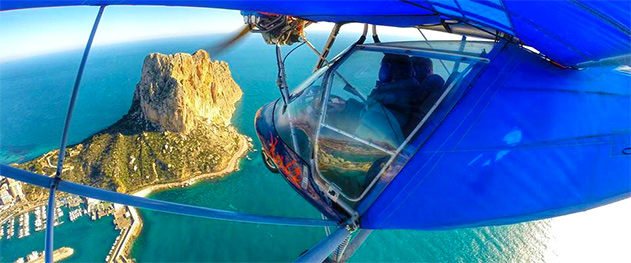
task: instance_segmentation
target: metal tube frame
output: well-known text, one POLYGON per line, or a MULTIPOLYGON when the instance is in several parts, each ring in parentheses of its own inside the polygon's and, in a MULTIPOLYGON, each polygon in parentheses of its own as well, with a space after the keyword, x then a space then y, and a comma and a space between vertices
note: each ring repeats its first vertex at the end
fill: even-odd
MULTIPOLYGON (((160 212, 196 217, 239 222, 274 225, 297 226, 319 227, 328 226, 338 226, 337 222, 329 220, 303 218, 283 217, 253 214, 188 205, 147 198, 125 194, 62 180, 59 180, 56 190, 72 194, 124 205, 132 206, 160 212)), ((33 185, 46 188, 50 188, 55 178, 48 177, 6 165, 0 164, 0 175, 33 185)))
POLYGON ((345 250, 340 256, 340 257, 337 262, 344 262, 348 261, 361 246, 368 237, 372 232, 372 230, 368 229, 359 229, 356 234, 347 246, 345 250))
POLYGON ((293 262, 298 263, 303 263, 324 262, 327 257, 331 254, 351 235, 351 231, 349 230, 348 226, 340 226, 338 229, 324 239, 319 242, 293 262))
POLYGON ((373 42, 379 44, 377 43, 381 43, 381 42, 377 33, 377 29, 376 25, 372 25, 372 34, 373 42))
POLYGON ((87 60, 97 29, 106 5, 102 5, 99 9, 86 45, 76 78, 69 104, 62 135, 57 167, 55 178, 50 185, 45 238, 45 262, 49 263, 53 262, 53 242, 54 230, 53 232, 55 217, 55 192, 61 180, 63 168, 63 164, 67 142, 68 133, 75 106, 79 88, 87 60))
POLYGON ((336 38, 339 33, 342 24, 338 23, 337 22, 334 26, 324 47, 320 57, 314 69, 314 71, 315 71, 322 67, 326 62, 326 58, 328 55, 330 51, 331 47, 335 41, 336 38))

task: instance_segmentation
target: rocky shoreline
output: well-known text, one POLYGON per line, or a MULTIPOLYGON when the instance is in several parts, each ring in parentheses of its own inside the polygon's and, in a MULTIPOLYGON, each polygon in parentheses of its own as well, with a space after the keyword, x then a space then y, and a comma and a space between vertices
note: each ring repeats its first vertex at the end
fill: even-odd
MULTIPOLYGON (((179 53, 171 55, 153 53, 146 56, 142 69, 142 75, 134 93, 132 104, 127 114, 111 126, 68 148, 63 168, 63 178, 70 181, 144 197, 155 191, 188 186, 200 181, 224 176, 238 169, 239 162, 252 147, 251 138, 241 134, 230 123, 237 101, 241 100, 242 92, 232 78, 228 65, 224 62, 211 60, 207 52, 200 50, 192 54, 179 53)), ((121 232, 108 256, 107 262, 130 261, 129 252, 142 227, 142 219, 134 207, 118 207, 115 211, 123 213, 114 220, 122 223, 117 225, 121 232)), ((25 163, 12 165, 19 168, 46 175, 54 176, 58 155, 57 149, 25 163)), ((23 207, 32 207, 27 204, 39 204, 45 201, 46 190, 24 184, 26 200, 21 201, 23 207)), ((66 194, 59 195, 62 199, 66 194)))

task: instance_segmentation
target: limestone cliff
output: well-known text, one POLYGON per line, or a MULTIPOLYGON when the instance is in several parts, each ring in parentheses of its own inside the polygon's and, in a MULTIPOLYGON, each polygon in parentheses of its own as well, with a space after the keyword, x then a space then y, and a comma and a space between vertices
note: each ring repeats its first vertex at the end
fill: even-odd
MULTIPOLYGON (((63 173, 65 179, 93 186, 124 192, 137 190, 146 186, 164 183, 180 182, 199 175, 210 176, 222 174, 233 169, 238 161, 247 151, 250 146, 247 137, 238 133, 230 123, 236 102, 242 97, 242 91, 232 78, 228 65, 224 62, 211 61, 207 53, 201 49, 192 55, 180 53, 172 55, 153 53, 145 58, 140 81, 137 85, 128 114, 112 125, 79 143, 68 148, 63 173)), ((16 166, 42 174, 54 175, 58 151, 52 151, 36 159, 16 166)), ((36 196, 34 192, 29 196, 36 196)))
POLYGON ((134 96, 134 104, 138 104, 144 118, 160 126, 165 130, 187 134, 196 127, 200 121, 225 126, 230 125, 230 120, 235 109, 235 103, 242 97, 242 91, 232 78, 230 70, 226 62, 218 61, 212 61, 206 51, 200 50, 191 55, 184 53, 179 53, 172 55, 153 53, 146 57, 142 69, 142 77, 136 88, 134 96))

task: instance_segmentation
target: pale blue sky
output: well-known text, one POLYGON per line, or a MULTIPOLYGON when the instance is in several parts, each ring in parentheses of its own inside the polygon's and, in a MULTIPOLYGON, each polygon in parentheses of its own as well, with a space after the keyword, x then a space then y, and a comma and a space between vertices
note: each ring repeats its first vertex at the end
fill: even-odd
MULTIPOLYGON (((94 45, 100 45, 133 41, 144 39, 160 38, 183 35, 206 34, 216 32, 229 32, 234 31, 243 26, 243 19, 239 11, 204 8, 150 6, 108 6, 105 11, 95 38, 94 45)), ((0 62, 71 49, 84 48, 99 7, 87 6, 80 7, 62 7, 19 10, 0 12, 0 62)), ((414 29, 407 29, 387 28, 383 27, 378 32, 398 35, 402 34, 421 38, 420 34, 414 29)), ((459 36, 429 31, 426 35, 431 39, 459 39, 459 36)), ((318 23, 309 27, 308 31, 330 30, 332 23, 318 23)), ((352 24, 342 27, 342 33, 361 30, 363 26, 359 24, 352 24)))
MULTIPOLYGON (((159 7, 154 6, 108 6, 104 13, 95 40, 95 45, 180 35, 186 35, 233 31, 243 25, 243 20, 239 11, 202 8, 159 7)), ((0 61, 68 49, 78 48, 84 46, 96 15, 99 7, 59 7, 9 11, 0 13, 0 61)))

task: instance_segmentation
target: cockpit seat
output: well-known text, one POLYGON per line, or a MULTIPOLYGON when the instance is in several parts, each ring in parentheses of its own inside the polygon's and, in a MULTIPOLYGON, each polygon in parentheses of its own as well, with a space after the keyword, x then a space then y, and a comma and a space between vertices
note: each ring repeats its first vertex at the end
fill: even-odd
POLYGON ((421 88, 429 90, 431 92, 435 91, 435 90, 443 88, 445 81, 442 77, 436 74, 432 74, 427 77, 421 84, 421 88))
POLYGON ((435 74, 428 77, 426 81, 421 85, 429 91, 429 95, 421 105, 421 107, 423 114, 426 114, 433 105, 444 92, 447 87, 445 80, 440 76, 435 74))
POLYGON ((414 106, 410 110, 410 116, 407 122, 402 127, 403 133, 407 136, 412 133, 414 129, 424 117, 432 106, 444 92, 445 88, 445 82, 443 78, 436 74, 432 74, 426 77, 425 77, 421 84, 418 92, 410 94, 415 100, 414 106))

